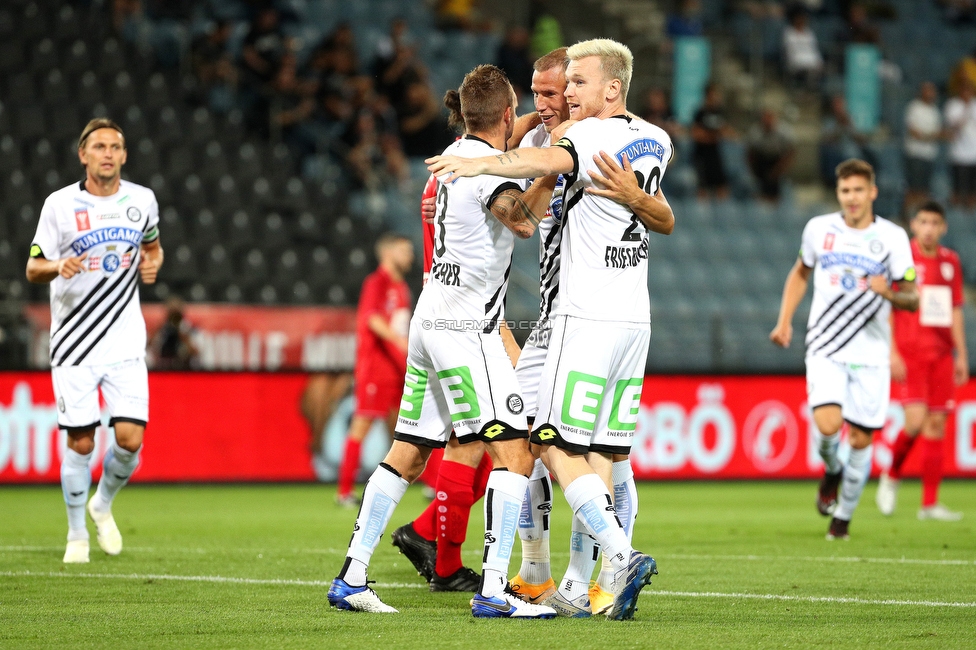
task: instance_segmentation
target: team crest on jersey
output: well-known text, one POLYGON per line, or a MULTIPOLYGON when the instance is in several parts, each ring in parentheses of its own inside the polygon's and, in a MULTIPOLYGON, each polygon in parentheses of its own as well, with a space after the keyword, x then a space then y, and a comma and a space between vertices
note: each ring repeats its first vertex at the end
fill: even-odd
POLYGON ((665 151, 665 147, 655 140, 648 138, 643 138, 631 142, 615 154, 617 160, 622 166, 624 155, 632 163, 642 157, 649 156, 653 157, 662 162, 665 151))
POLYGON ((509 411, 515 415, 521 414, 524 408, 524 403, 520 395, 513 393, 508 396, 506 404, 509 411))
POLYGON ((76 222, 77 230, 82 231, 86 231, 91 229, 89 216, 86 208, 79 209, 75 209, 74 211, 76 222))
POLYGON ((878 240, 872 240, 869 245, 870 252, 876 255, 882 253, 884 249, 884 245, 882 241, 878 240))
POLYGON ((142 218, 141 211, 135 206, 127 208, 126 215, 129 220, 133 222, 137 222, 142 218))
POLYGON ((835 238, 835 233, 827 233, 824 240, 823 247, 825 251, 829 251, 833 249, 835 238))
POLYGON ((949 281, 953 280, 954 276, 954 267, 951 263, 947 262, 942 262, 940 265, 941 274, 944 280, 949 281))
POLYGON ((556 181, 549 207, 549 213, 556 224, 561 223, 563 212, 563 199, 565 188, 565 180, 563 175, 559 174, 556 181))

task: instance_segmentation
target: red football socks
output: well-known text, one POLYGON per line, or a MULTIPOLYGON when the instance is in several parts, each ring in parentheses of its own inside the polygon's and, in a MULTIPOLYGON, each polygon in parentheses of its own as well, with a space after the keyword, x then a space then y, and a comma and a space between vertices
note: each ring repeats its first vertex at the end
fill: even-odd
POLYGON ((461 547, 465 539, 471 508, 474 502, 474 483, 477 469, 451 461, 443 461, 441 467, 436 488, 437 496, 435 502, 437 506, 436 520, 437 546, 436 573, 442 577, 450 576, 463 566, 461 555, 461 547))
POLYGON ((356 441, 351 438, 347 438, 342 462, 339 469, 338 480, 338 497, 344 497, 351 493, 359 469, 361 450, 361 441, 356 441))
POLYGON ((935 505, 938 500, 938 491, 943 471, 944 441, 921 438, 920 444, 922 451, 922 507, 929 507, 935 505))
POLYGON ((889 477, 896 479, 900 479, 901 471, 907 457, 920 435, 909 437, 904 431, 900 431, 897 438, 892 445, 892 462, 889 471, 889 477))

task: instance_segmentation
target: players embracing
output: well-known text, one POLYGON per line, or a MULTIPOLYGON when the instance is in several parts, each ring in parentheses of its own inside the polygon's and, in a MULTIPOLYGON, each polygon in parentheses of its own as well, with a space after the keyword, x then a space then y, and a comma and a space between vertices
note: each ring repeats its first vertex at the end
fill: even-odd
MULTIPOLYGON (((531 441, 543 446, 543 459, 561 486, 575 516, 579 517, 610 561, 615 575, 610 619, 632 618, 639 592, 656 572, 656 561, 634 549, 615 512, 611 492, 613 455, 628 453, 634 432, 650 335, 650 317, 647 284, 647 231, 670 232, 674 217, 660 193, 660 181, 672 157, 671 141, 661 129, 628 116, 625 100, 632 72, 632 56, 626 47, 607 39, 594 39, 569 47, 566 97, 571 117, 581 121, 563 125, 552 133, 553 147, 516 150, 504 154, 473 159, 447 155, 429 159, 430 169, 445 183, 483 174, 525 179, 563 173, 559 304, 553 311, 553 329, 538 393, 538 409, 531 441), (646 212, 602 197, 593 177, 601 174, 602 150, 612 151, 628 176, 638 180, 641 191, 634 203, 656 205, 646 212)), ((559 590, 547 602, 566 616, 589 616, 588 575, 581 585, 572 584, 569 593, 559 590)))

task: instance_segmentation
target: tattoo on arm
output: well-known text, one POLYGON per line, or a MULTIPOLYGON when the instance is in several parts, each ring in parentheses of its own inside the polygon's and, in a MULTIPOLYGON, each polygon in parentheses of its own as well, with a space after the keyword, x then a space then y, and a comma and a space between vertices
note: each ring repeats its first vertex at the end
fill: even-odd
POLYGON ((522 194, 516 190, 507 190, 499 195, 492 204, 491 211, 496 218, 513 231, 521 238, 528 238, 534 233, 535 229, 541 221, 541 217, 535 214, 522 198, 522 194))
POLYGON ((514 163, 513 159, 519 159, 519 155, 514 151, 502 154, 496 156, 496 158, 502 165, 507 164, 512 164, 514 163))

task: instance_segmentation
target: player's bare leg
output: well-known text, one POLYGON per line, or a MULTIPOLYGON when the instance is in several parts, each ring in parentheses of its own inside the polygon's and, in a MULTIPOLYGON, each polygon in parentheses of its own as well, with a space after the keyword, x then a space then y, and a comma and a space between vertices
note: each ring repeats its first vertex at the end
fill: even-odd
POLYGON ((892 445, 892 462, 889 470, 881 474, 876 495, 876 504, 882 514, 889 516, 893 514, 897 504, 897 493, 900 483, 902 467, 908 456, 918 440, 928 413, 927 405, 923 402, 912 402, 904 405, 905 421, 904 427, 892 445))
POLYGON ((340 609, 381 613, 396 613, 397 610, 383 603, 366 582, 368 565, 397 505, 405 493, 407 488, 422 472, 432 448, 397 440, 393 444, 385 459, 372 474, 364 489, 363 499, 343 567, 330 588, 328 598, 330 605, 340 609))
POLYGON ((843 421, 840 405, 830 404, 817 407, 813 409, 813 419, 818 432, 817 439, 818 451, 825 465, 825 472, 818 488, 817 508, 821 515, 827 516, 833 513, 837 503, 837 495, 842 476, 843 466, 838 457, 839 442, 840 438, 839 434, 843 421))
POLYGON ((340 506, 352 508, 359 506, 359 499, 353 495, 352 491, 360 465, 362 443, 373 424, 374 418, 360 415, 354 415, 350 423, 344 450, 343 459, 339 467, 336 500, 340 506))
POLYGON ((334 412, 336 405, 348 391, 352 377, 351 373, 317 373, 310 376, 301 399, 301 407, 302 413, 310 427, 312 435, 312 454, 321 454, 323 441, 325 427, 334 412))
POLYGON ((103 460, 103 472, 95 494, 88 503, 87 509, 97 528, 97 540, 103 551, 110 555, 118 555, 122 549, 122 538, 111 511, 112 502, 119 491, 128 481, 138 464, 145 428, 142 424, 125 421, 116 421, 114 425, 115 439, 103 460))
POLYGON ((64 563, 87 563, 89 559, 89 537, 85 517, 85 505, 91 485, 90 461, 94 448, 94 438, 95 428, 89 429, 68 431, 67 450, 61 465, 61 483, 65 501, 69 526, 66 549, 63 559, 64 563))
POLYGON ((873 447, 872 443, 873 433, 855 425, 849 425, 848 437, 851 449, 847 463, 843 467, 841 484, 836 507, 827 535, 828 540, 849 538, 848 527, 854 511, 857 506, 871 470, 873 447))
MULTIPOLYGON (((594 461, 600 470, 609 471, 606 481, 597 473, 584 456, 567 451, 550 444, 543 450, 543 458, 561 486, 573 512, 585 525, 589 535, 593 537, 609 558, 614 570, 614 603, 607 616, 619 620, 632 618, 640 590, 649 583, 651 576, 657 573, 656 562, 649 556, 634 550, 615 513, 611 495, 607 486, 612 480, 612 460, 608 454, 594 461)), ((548 602, 567 616, 585 616, 589 605, 587 591, 589 576, 583 584, 583 596, 569 599, 562 592, 562 586, 548 602), (585 598, 587 607, 581 606, 585 598)))

